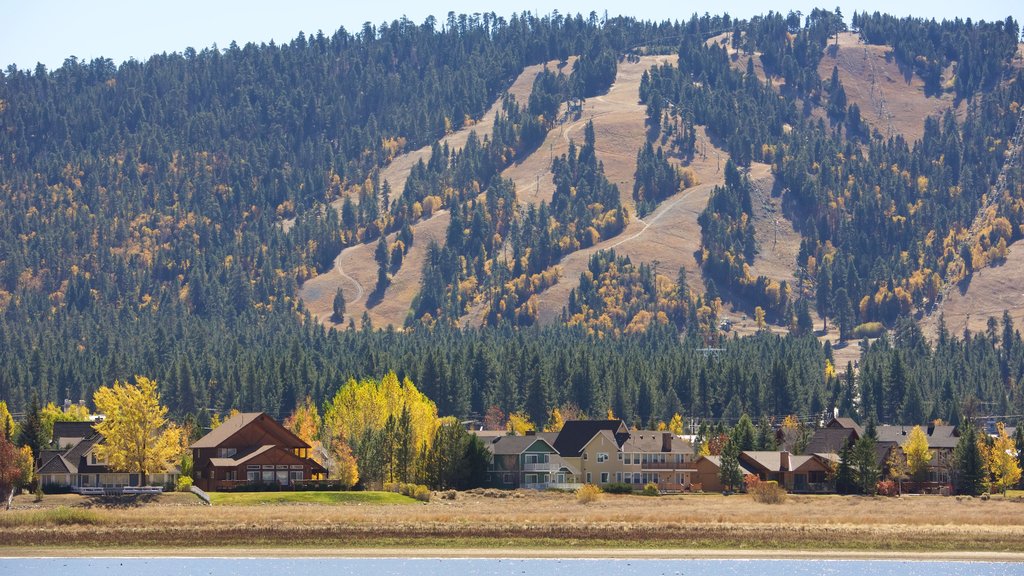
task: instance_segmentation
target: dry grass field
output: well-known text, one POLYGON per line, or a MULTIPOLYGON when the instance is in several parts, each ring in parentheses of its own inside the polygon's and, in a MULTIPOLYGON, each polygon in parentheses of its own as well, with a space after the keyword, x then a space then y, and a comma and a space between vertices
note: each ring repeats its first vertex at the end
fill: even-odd
POLYGON ((429 503, 404 505, 344 505, 296 504, 214 507, 197 506, 179 499, 133 506, 106 506, 79 502, 81 512, 71 513, 67 507, 53 508, 54 514, 42 514, 29 496, 16 502, 17 509, 0 515, 0 553, 51 547, 66 549, 260 546, 290 548, 344 547, 469 548, 606 548, 881 551, 914 552, 1017 552, 1024 533, 1024 501, 941 497, 870 498, 830 496, 792 496, 782 505, 755 504, 748 496, 695 495, 651 497, 606 495, 596 503, 581 505, 572 494, 555 493, 478 491, 460 494, 453 500, 436 498, 429 503), (51 515, 71 519, 60 523, 47 520, 51 515))

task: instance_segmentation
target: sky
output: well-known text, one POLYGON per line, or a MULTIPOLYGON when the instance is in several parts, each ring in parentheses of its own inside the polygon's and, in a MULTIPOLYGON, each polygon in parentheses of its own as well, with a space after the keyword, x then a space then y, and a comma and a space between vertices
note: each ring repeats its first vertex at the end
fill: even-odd
POLYGON ((106 56, 118 64, 128 59, 144 60, 154 53, 181 52, 186 48, 226 47, 232 42, 288 42, 301 32, 314 35, 319 29, 329 36, 341 26, 356 33, 366 21, 376 24, 404 17, 421 24, 430 14, 443 21, 450 10, 459 13, 491 12, 504 17, 524 11, 547 14, 556 9, 563 14, 590 13, 633 16, 644 19, 687 19, 691 14, 709 12, 745 18, 772 10, 809 12, 815 6, 833 8, 838 5, 848 20, 853 11, 888 12, 900 16, 910 15, 940 19, 957 17, 991 21, 1011 15, 1020 23, 1024 18, 1024 2, 1006 0, 973 2, 941 0, 862 0, 857 2, 793 0, 775 3, 753 0, 717 0, 713 2, 657 1, 562 0, 556 3, 514 0, 388 0, 352 1, 260 0, 178 0, 171 2, 108 0, 0 0, 5 22, 0 39, 0 65, 5 71, 11 63, 22 69, 32 69, 40 62, 52 70, 60 66, 70 55, 84 61, 106 56))

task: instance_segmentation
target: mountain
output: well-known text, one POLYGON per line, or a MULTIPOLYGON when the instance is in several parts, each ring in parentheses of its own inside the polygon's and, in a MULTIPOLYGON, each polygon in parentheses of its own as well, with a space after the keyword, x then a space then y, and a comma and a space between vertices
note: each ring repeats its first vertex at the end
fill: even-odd
POLYGON ((823 412, 834 406, 864 418, 895 418, 911 391, 925 400, 912 416, 954 419, 967 395, 1008 407, 1024 402, 1015 385, 1024 375, 1013 324, 1024 318, 1024 298, 1007 294, 1021 275, 1016 247, 1024 232, 1019 132, 1024 79, 1017 22, 943 22, 854 13, 852 33, 838 13, 816 9, 808 16, 774 13, 746 20, 707 16, 659 23, 623 18, 462 15, 415 24, 407 20, 270 44, 156 55, 144 62, 68 61, 56 71, 7 69, 0 79, 0 311, 0 396, 23 408, 33 393, 46 400, 88 398, 96 387, 140 373, 157 378, 176 415, 202 418, 235 407, 287 415, 306 394, 321 400, 347 379, 394 370, 413 377, 446 414, 470 415, 498 403, 506 412, 525 407, 538 419, 554 405, 571 403, 596 414, 609 409, 646 423, 680 412, 702 417, 823 412), (968 380, 951 382, 954 364, 926 368, 943 345, 948 358, 976 368, 968 380), (888 397, 894 357, 917 370, 888 397), (961 326, 987 332, 974 359, 961 326), (974 363, 1001 357, 999 378, 974 363), (1007 310, 1002 336, 987 318, 1007 310), (642 366, 652 349, 665 355, 642 366))

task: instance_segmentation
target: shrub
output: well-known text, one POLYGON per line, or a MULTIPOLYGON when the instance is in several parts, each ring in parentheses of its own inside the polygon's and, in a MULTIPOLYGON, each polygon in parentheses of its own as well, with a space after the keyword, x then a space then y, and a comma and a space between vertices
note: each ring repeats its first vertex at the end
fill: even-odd
POLYGON ((189 492, 193 484, 193 479, 189 476, 180 476, 177 480, 174 487, 175 491, 180 492, 189 492))
POLYGON ((787 494, 784 488, 780 487, 776 481, 762 481, 757 475, 749 474, 744 477, 744 481, 747 491, 756 502, 768 504, 780 504, 785 502, 787 494))
POLYGON ((886 496, 896 496, 898 492, 896 482, 889 480, 878 481, 876 488, 877 495, 886 496))
POLYGON ((591 484, 585 484, 576 491, 576 495, 577 501, 581 504, 589 504, 600 500, 602 493, 601 487, 591 484))
POLYGON ((632 494, 633 490, 633 486, 631 484, 622 482, 607 483, 603 488, 603 491, 610 494, 632 494))
POLYGON ((432 494, 427 486, 408 483, 385 483, 382 490, 397 493, 425 502, 429 502, 432 494))
POLYGON ((656 484, 652 483, 647 483, 643 488, 641 493, 645 496, 660 496, 660 489, 656 484))
POLYGON ((853 331, 853 336, 858 339, 867 337, 868 338, 876 338, 881 336, 885 329, 883 324, 880 322, 866 322, 855 327, 853 331))

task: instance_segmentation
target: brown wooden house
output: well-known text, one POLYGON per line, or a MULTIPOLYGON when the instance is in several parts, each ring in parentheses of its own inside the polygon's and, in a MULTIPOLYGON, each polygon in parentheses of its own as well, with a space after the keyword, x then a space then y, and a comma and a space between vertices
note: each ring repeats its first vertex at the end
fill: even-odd
POLYGON ((326 479, 327 469, 309 457, 311 446, 265 413, 240 413, 230 418, 192 445, 194 470, 193 475, 194 485, 205 491, 216 491, 248 484, 277 484, 281 486, 289 486, 301 481, 326 479))

